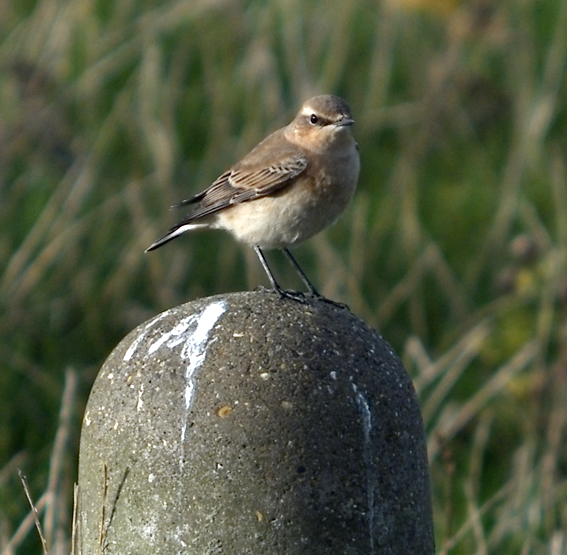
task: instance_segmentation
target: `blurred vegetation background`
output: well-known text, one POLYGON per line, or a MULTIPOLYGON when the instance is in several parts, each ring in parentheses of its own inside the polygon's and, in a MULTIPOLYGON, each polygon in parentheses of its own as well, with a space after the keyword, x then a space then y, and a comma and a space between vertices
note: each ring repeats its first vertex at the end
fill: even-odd
MULTIPOLYGON (((253 252, 219 231, 186 236, 149 255, 143 250, 179 218, 168 206, 201 190, 272 130, 288 122, 306 97, 323 92, 342 95, 352 108, 363 163, 357 196, 345 216, 334 227, 295 250, 299 261, 324 295, 344 303, 382 333, 403 359, 420 397, 428 436, 438 554, 567 554, 567 93, 567 2, 556 0, 169 0, 5 0, 0 6, 0 554, 42 552, 16 468, 22 468, 39 511, 51 553, 67 553, 81 416, 96 371, 116 344, 132 328, 162 310, 205 295, 253 288, 266 280, 253 252)), ((298 288, 293 271, 275 253, 271 257, 285 287, 298 288)))

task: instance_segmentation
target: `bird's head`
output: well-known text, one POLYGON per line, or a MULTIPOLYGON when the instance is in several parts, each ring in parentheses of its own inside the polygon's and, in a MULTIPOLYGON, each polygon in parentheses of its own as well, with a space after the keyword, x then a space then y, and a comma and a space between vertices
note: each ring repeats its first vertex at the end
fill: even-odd
POLYGON ((354 122, 348 105, 342 98, 332 95, 320 95, 311 98, 304 103, 295 118, 288 127, 288 139, 305 148, 320 152, 345 142, 353 142, 351 127, 354 122))

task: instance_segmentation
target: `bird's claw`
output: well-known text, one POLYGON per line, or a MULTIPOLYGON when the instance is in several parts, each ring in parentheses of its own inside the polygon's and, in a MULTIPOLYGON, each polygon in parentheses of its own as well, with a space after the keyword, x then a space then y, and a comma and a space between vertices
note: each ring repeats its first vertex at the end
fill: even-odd
POLYGON ((350 309, 348 305, 343 303, 338 302, 328 298, 316 292, 315 293, 311 293, 309 296, 316 301, 319 301, 327 303, 332 305, 341 309, 350 311, 350 309))
POLYGON ((307 296, 303 293, 298 291, 290 290, 278 289, 276 291, 282 299, 289 299, 298 302, 302 304, 308 304, 308 300, 307 296))

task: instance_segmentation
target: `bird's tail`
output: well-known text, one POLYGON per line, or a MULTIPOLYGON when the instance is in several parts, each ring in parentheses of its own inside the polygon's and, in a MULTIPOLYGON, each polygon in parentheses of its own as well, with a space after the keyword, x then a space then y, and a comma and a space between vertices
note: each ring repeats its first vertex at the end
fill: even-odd
POLYGON ((145 252, 148 252, 156 249, 180 235, 187 231, 204 228, 209 226, 206 224, 200 224, 181 222, 168 231, 169 232, 156 241, 151 245, 147 248, 145 252))
POLYGON ((201 201, 205 195, 207 191, 206 190, 188 199, 182 201, 178 203, 171 206, 171 209, 176 209, 181 208, 190 204, 194 204, 201 201))

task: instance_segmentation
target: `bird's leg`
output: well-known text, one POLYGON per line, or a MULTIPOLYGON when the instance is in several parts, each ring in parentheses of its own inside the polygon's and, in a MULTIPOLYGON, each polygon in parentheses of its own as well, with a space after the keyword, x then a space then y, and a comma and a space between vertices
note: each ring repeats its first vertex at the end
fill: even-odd
POLYGON ((308 279, 306 275, 302 270, 297 262, 286 247, 282 249, 284 254, 296 270, 304 283, 308 288, 311 295, 315 298, 336 306, 340 308, 349 310, 349 307, 345 304, 334 301, 325 297, 318 292, 311 283, 308 279))
POLYGON ((267 275, 274 290, 279 294, 281 298, 289 298, 293 300, 305 303, 305 298, 303 294, 299 292, 285 291, 287 290, 282 289, 276 281, 269 267, 266 259, 262 251, 258 246, 253 246, 254 249, 267 275))
POLYGON ((288 260, 292 265, 295 269, 303 282, 307 287, 310 293, 313 297, 320 298, 322 297, 308 279, 306 275, 301 268, 290 252, 287 248, 281 248, 282 251, 288 260))

